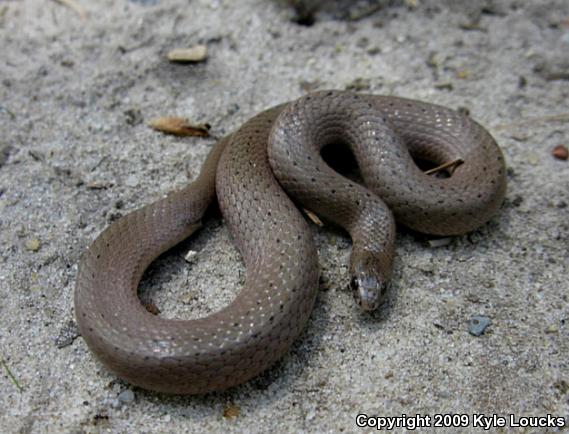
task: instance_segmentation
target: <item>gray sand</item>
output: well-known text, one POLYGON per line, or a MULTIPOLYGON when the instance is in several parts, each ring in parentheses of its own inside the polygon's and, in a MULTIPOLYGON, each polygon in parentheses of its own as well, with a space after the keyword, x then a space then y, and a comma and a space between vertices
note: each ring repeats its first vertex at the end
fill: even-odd
MULTIPOLYGON (((0 241, 2 248, 0 275, 0 433, 149 432, 367 432, 355 425, 357 413, 379 416, 449 413, 569 417, 568 244, 569 163, 552 157, 552 147, 569 142, 569 3, 565 0, 472 2, 426 0, 391 2, 373 13, 367 7, 377 2, 341 2, 316 13, 314 26, 296 25, 294 9, 282 1, 179 0, 79 1, 89 11, 85 22, 73 10, 55 1, 0 1, 0 241), (216 138, 232 130, 261 109, 321 88, 354 88, 367 92, 399 95, 470 110, 471 116, 487 127, 503 148, 509 168, 509 191, 500 214, 479 230, 436 248, 423 238, 400 229, 392 291, 387 304, 375 315, 360 314, 346 285, 350 240, 336 229, 314 227, 324 281, 307 329, 283 360, 257 379, 226 392, 197 397, 172 397, 143 391, 118 380, 95 360, 75 330, 72 298, 78 262, 84 249, 111 221, 194 178, 215 139, 171 137, 151 130, 145 123, 156 116, 175 115, 210 124, 216 138), (171 65, 165 57, 168 50, 201 43, 209 47, 208 61, 193 65, 171 65), (470 335, 468 321, 474 314, 490 318, 490 326, 479 336, 470 335)), ((166 317, 192 318, 215 311, 230 301, 240 289, 244 267, 220 216, 212 216, 201 233, 157 261, 144 278, 142 298, 157 305, 166 317), (182 259, 189 249, 198 252, 192 265, 182 259)), ((469 423, 464 432, 480 432, 469 423)))

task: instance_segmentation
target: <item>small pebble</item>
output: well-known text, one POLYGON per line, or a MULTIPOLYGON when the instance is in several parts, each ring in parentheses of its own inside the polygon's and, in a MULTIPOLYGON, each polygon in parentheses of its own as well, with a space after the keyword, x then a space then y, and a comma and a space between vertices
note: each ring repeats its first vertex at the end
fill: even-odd
POLYGON ((371 87, 371 83, 370 79, 366 78, 358 77, 351 82, 346 86, 346 90, 361 91, 369 90, 371 87))
POLYGON ((316 412, 312 409, 310 410, 309 410, 305 417, 306 421, 310 421, 314 419, 316 416, 316 412))
POLYGON ((559 330, 558 326, 554 324, 552 324, 546 328, 545 333, 550 334, 557 333, 559 330))
POLYGON ((465 297, 469 302, 474 303, 480 303, 480 297, 474 292, 469 292, 471 293, 467 293, 465 297))
POLYGON ((124 112, 125 118, 127 124, 133 126, 140 124, 143 122, 143 118, 141 110, 137 108, 131 108, 129 109, 128 109, 124 112))
POLYGON ((129 389, 127 389, 123 391, 118 395, 118 399, 121 403, 125 404, 132 403, 135 399, 135 395, 133 391, 129 389))
POLYGON ((536 166, 539 162, 539 156, 535 153, 530 153, 527 160, 529 164, 536 166))
POLYGON ((426 62, 429 67, 434 68, 438 68, 442 62, 438 53, 436 52, 431 52, 426 62))
POLYGON ((564 380, 559 380, 554 383, 554 387, 561 392, 561 394, 565 395, 568 391, 569 393, 569 383, 568 383, 564 380))
POLYGON ((375 46, 368 49, 367 52, 370 55, 376 55, 380 53, 381 53, 381 48, 375 46))
POLYGON ((471 335, 475 336, 479 336, 483 334, 485 330, 490 324, 490 318, 480 315, 472 316, 468 322, 468 330, 471 335))
POLYGON ((55 340, 56 347, 60 349, 65 347, 71 345, 76 338, 80 335, 77 325, 74 321, 68 321, 68 323, 60 330, 59 334, 55 340))
POLYGON ((41 243, 39 239, 37 238, 31 238, 25 242, 25 247, 28 251, 32 251, 35 252, 39 250, 41 246, 41 243))
POLYGON ((189 263, 193 263, 196 261, 198 254, 198 252, 193 250, 189 250, 184 257, 185 261, 189 263))
POLYGON ((427 242, 429 246, 434 248, 448 245, 452 241, 452 237, 443 237, 445 238, 440 238, 428 240, 427 242))
POLYGON ((512 201, 512 205, 515 207, 519 207, 523 202, 523 197, 518 195, 517 196, 516 195, 512 201))
POLYGON ((568 159, 569 155, 569 150, 563 145, 557 145, 552 151, 552 155, 556 158, 564 161, 568 159))
POLYGON ((134 187, 138 186, 139 182, 138 176, 134 174, 130 174, 125 181, 125 185, 130 187, 134 187))
POLYGON ((449 91, 453 90, 454 86, 451 81, 445 81, 447 82, 443 82, 435 83, 434 86, 436 89, 440 89, 449 90, 449 91))

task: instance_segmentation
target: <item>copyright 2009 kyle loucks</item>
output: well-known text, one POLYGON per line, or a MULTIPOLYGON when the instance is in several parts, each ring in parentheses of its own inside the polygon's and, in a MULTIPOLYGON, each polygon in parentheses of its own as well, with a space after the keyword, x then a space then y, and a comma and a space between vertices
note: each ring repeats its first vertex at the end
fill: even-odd
POLYGON ((362 413, 356 416, 356 425, 361 428, 374 428, 378 430, 390 431, 396 429, 405 428, 410 431, 422 428, 464 428, 469 427, 487 430, 498 428, 563 428, 567 426, 566 417, 556 416, 548 414, 544 416, 519 416, 512 414, 508 414, 507 416, 478 414, 445 414, 423 415, 422 414, 410 415, 403 414, 400 416, 373 416, 362 413))

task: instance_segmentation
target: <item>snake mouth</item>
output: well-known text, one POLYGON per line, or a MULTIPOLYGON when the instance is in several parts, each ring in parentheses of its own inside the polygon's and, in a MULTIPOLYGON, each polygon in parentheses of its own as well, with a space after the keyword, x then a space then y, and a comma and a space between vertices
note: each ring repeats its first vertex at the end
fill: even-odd
POLYGON ((373 276, 360 276, 362 277, 353 276, 350 283, 351 288, 356 302, 363 311, 372 311, 377 309, 384 301, 389 286, 388 282, 379 279, 373 276))

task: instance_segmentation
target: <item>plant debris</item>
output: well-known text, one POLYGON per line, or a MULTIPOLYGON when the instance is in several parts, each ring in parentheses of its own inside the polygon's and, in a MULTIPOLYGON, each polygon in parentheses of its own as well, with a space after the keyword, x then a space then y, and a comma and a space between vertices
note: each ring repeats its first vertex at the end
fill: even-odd
POLYGON ((54 0, 57 2, 71 9, 75 12, 76 12, 79 17, 82 21, 86 21, 88 17, 88 15, 85 9, 79 4, 74 0, 54 0))
POLYGON ((316 214, 309 210, 305 208, 303 208, 304 211, 309 219, 315 224, 320 227, 323 227, 324 225, 323 223, 316 214))
POLYGON ((192 124, 186 119, 178 117, 161 117, 152 120, 147 124, 152 128, 163 133, 181 136, 187 136, 208 137, 211 126, 207 123, 203 124, 192 124))
POLYGON ((187 48, 180 48, 174 49, 169 52, 167 56, 169 61, 174 62, 186 63, 190 63, 201 62, 207 58, 207 46, 203 45, 197 45, 187 48))
POLYGON ((223 411, 223 417, 227 419, 234 418, 238 417, 240 414, 240 408, 239 406, 234 404, 229 404, 231 405, 226 406, 223 411))
POLYGON ((24 388, 20 385, 16 378, 6 363, 4 359, 0 359, 0 363, 4 368, 8 376, 9 377, 20 392, 23 392, 24 388))
POLYGON ((443 170, 447 170, 450 174, 452 174, 456 168, 464 162, 462 159, 459 158, 452 161, 447 162, 434 168, 428 170, 424 172, 426 175, 430 175, 436 173, 437 173, 443 170))
POLYGON ((438 238, 427 240, 427 245, 430 247, 435 248, 445 246, 451 243, 452 241, 452 237, 445 237, 441 238, 438 238))

